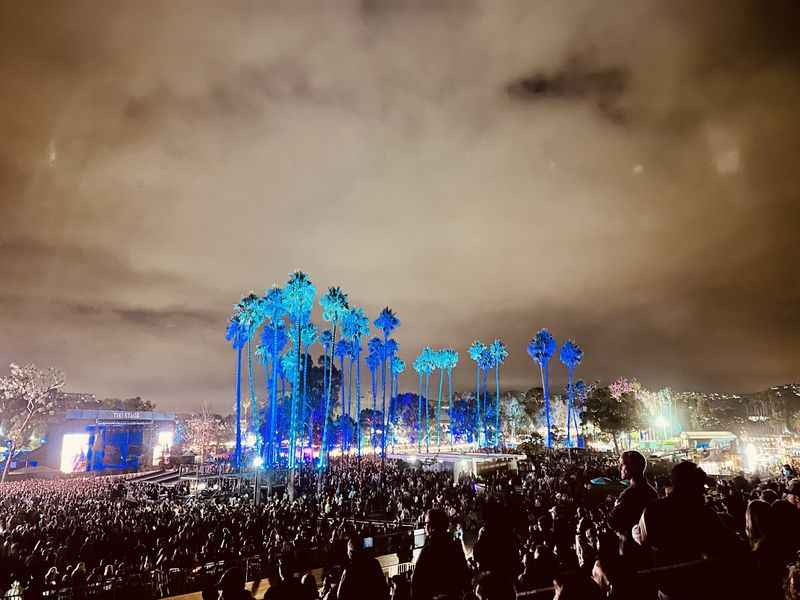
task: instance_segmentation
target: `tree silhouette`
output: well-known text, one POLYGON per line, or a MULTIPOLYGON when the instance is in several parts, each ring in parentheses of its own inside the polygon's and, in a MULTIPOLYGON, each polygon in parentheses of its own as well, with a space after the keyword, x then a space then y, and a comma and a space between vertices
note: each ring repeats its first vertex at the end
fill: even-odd
POLYGON ((556 341, 547 329, 541 329, 530 341, 527 348, 528 353, 532 359, 539 365, 542 382, 544 399, 546 424, 547 433, 546 438, 546 448, 552 448, 552 431, 551 414, 549 392, 549 374, 548 372, 549 362, 556 350, 556 341))
POLYGON ((240 317, 241 313, 241 303, 235 307, 234 312, 230 319, 226 333, 226 340, 230 342, 236 353, 235 408, 235 419, 236 417, 235 436, 234 465, 237 469, 241 467, 241 452, 242 446, 241 423, 241 373, 242 351, 247 342, 248 330, 247 326, 242 321, 240 317))
POLYGON ((488 348, 481 341, 475 340, 470 346, 468 351, 471 359, 476 362, 476 404, 475 419, 476 441, 479 448, 484 445, 482 408, 481 403, 481 382, 480 378, 481 370, 480 365, 481 357, 488 348))
MULTIPOLYGON (((347 295, 338 287, 330 287, 326 294, 322 295, 319 302, 323 310, 323 319, 332 324, 332 330, 327 348, 330 352, 330 356, 327 361, 328 367, 328 373, 325 384, 325 404, 323 426, 323 434, 322 449, 320 453, 319 465, 322 469, 328 462, 328 453, 329 449, 328 438, 328 425, 330 418, 331 393, 334 352, 336 348, 336 337, 337 325, 345 312, 349 308, 347 295)), ((343 389, 343 373, 340 369, 340 388, 343 389)))
MULTIPOLYGON (((574 397, 573 379, 575 370, 582 360, 583 356, 583 350, 572 340, 567 340, 562 346, 560 352, 560 362, 564 365, 567 370, 568 376, 567 401, 566 442, 566 447, 575 447, 577 439, 573 442, 572 434, 574 397)), ((577 430, 577 422, 575 426, 577 430)))
MULTIPOLYGON (((390 414, 388 420, 384 415, 384 430, 382 434, 382 445, 381 454, 385 459, 387 434, 387 430, 390 426, 393 427, 394 419, 394 415, 391 408, 396 406, 396 401, 399 394, 399 376, 405 371, 406 365, 404 360, 396 356, 392 360, 392 392, 390 400, 390 414)), ((393 430, 392 440, 395 437, 393 430)))
MULTIPOLYGON (((373 323, 375 327, 383 332, 383 337, 384 347, 381 356, 381 370, 382 400, 383 412, 386 413, 386 389, 387 369, 391 369, 391 361, 394 354, 391 347, 388 347, 389 337, 400 324, 399 320, 392 310, 387 305, 380 313, 373 323)), ((391 372, 387 375, 391 376, 391 372)))
POLYGON ((295 452, 297 435, 298 405, 301 400, 300 393, 300 371, 301 367, 302 339, 300 332, 301 328, 310 320, 310 314, 316 294, 316 289, 307 274, 299 270, 292 273, 284 289, 284 298, 290 320, 295 331, 297 340, 296 349, 295 374, 293 378, 289 438, 289 448, 288 465, 290 469, 294 469, 296 462, 295 452))
POLYGON ((370 331, 370 323, 362 308, 350 308, 344 315, 342 321, 342 336, 349 341, 351 345, 351 373, 354 360, 356 367, 356 433, 357 455, 361 457, 361 439, 362 435, 361 418, 360 365, 361 343, 361 338, 369 335, 370 331))
POLYGON ((495 370, 495 386, 496 390, 495 411, 495 430, 494 443, 495 447, 499 447, 500 443, 500 380, 499 375, 500 367, 508 356, 508 351, 506 345, 499 339, 495 339, 490 346, 489 349, 493 362, 495 370))

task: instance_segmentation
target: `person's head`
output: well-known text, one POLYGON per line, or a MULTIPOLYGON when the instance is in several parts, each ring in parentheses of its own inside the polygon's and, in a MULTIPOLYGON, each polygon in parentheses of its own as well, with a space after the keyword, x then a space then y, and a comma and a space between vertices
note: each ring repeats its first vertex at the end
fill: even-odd
POLYGON ((671 475, 672 487, 672 495, 679 496, 686 498, 702 498, 705 490, 706 474, 698 465, 690 461, 682 461, 673 467, 671 475))
POLYGON ((619 461, 620 475, 622 479, 629 480, 638 479, 644 476, 647 464, 645 457, 637 451, 633 450, 629 450, 622 453, 619 461))
POLYGON ((800 479, 794 479, 789 482, 787 487, 786 498, 787 501, 792 504, 795 508, 800 509, 800 479))
POLYGON ((766 536, 768 529, 768 522, 771 512, 771 508, 770 504, 762 500, 751 500, 747 507, 745 516, 746 526, 746 533, 752 545, 754 545, 766 536))
POLYGON ((479 600, 516 600, 516 593, 512 582, 496 573, 487 571, 480 574, 476 581, 475 594, 479 600))
POLYGON ((760 492, 760 499, 769 504, 773 503, 780 499, 778 493, 773 490, 774 489, 766 488, 760 492))
POLYGON ((243 571, 238 567, 233 567, 226 570, 221 577, 217 586, 220 599, 239 597, 244 589, 245 583, 245 576, 243 571))
POLYGON ((308 588, 313 594, 317 594, 317 588, 318 588, 316 580, 312 573, 308 572, 309 573, 305 573, 301 579, 301 584, 304 588, 308 588))
POLYGON ((348 535, 347 552, 348 558, 352 559, 355 556, 361 551, 363 546, 363 542, 361 537, 355 534, 348 535))
POLYGON ((602 600, 602 595, 601 588, 592 578, 584 573, 567 573, 556 577, 553 582, 555 589, 555 594, 552 600, 602 600))
POLYGON ((425 529, 427 535, 442 535, 447 533, 449 524, 449 520, 447 514, 442 509, 429 509, 425 516, 425 529))

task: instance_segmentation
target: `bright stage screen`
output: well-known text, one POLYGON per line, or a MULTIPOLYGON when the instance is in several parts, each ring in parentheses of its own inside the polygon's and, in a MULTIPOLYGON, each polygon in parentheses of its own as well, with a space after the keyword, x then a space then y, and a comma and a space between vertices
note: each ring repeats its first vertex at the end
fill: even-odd
POLYGON ((72 434, 66 434, 63 436, 60 466, 60 470, 65 473, 70 473, 80 471, 85 471, 87 466, 87 457, 89 438, 89 433, 74 433, 72 434))
POLYGON ((173 444, 174 436, 172 431, 160 431, 158 434, 157 443, 153 449, 153 454, 154 464, 158 462, 164 456, 165 456, 169 449, 173 444))

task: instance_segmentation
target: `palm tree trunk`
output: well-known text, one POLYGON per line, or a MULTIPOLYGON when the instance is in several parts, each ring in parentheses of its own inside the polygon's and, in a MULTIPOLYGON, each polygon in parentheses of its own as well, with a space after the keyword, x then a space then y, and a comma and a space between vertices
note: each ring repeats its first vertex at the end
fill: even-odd
POLYGON ((495 403, 495 448, 499 447, 500 435, 500 402, 499 379, 499 362, 495 367, 496 400, 495 403))
POLYGON ((425 376, 425 431, 426 453, 429 453, 430 439, 430 419, 429 412, 430 408, 429 397, 430 377, 430 373, 426 371, 425 376))
POLYGON ((566 443, 567 447, 573 447, 571 431, 572 431, 572 416, 573 394, 573 369, 568 368, 568 389, 567 412, 567 423, 566 427, 567 431, 567 439, 566 443))
POLYGON ((481 434, 482 428, 481 404, 480 383, 480 369, 476 362, 476 433, 476 437, 478 448, 481 447, 482 438, 481 434))
POLYGON ((547 366, 542 366, 540 363, 540 370, 543 386, 543 396, 545 408, 546 428, 546 448, 552 448, 552 439, 551 416, 548 380, 548 371, 547 366))
POLYGON ((332 338, 330 348, 330 362, 326 364, 328 372, 328 382, 325 394, 325 412, 323 416, 324 424, 323 424, 322 447, 320 450, 320 459, 319 464, 321 469, 328 464, 328 425, 330 409, 330 404, 332 385, 332 373, 334 357, 334 351, 336 331, 336 320, 333 321, 332 338))
POLYGON ((438 395, 437 403, 436 408, 436 438, 437 448, 441 448, 441 442, 440 437, 441 429, 440 414, 442 399, 443 389, 444 373, 444 369, 440 369, 440 377, 438 395))
POLYGON ((235 428, 235 444, 234 463, 236 468, 239 469, 241 465, 242 436, 241 427, 241 375, 242 349, 241 347, 237 349, 236 382, 235 415, 236 419, 235 428))
POLYGON ((422 390, 423 392, 422 381, 423 375, 421 371, 419 372, 418 389, 418 416, 416 425, 417 433, 417 438, 418 452, 421 451, 421 447, 422 411, 422 390))
POLYGON ((360 369, 360 340, 357 336, 354 341, 358 346, 357 352, 355 353, 356 361, 356 430, 357 456, 361 458, 361 442, 362 435, 361 420, 360 369))
POLYGON ((270 393, 270 418, 268 434, 269 435, 268 446, 269 459, 268 464, 271 466, 277 464, 277 452, 275 446, 277 421, 278 383, 278 360, 277 341, 278 321, 274 317, 272 320, 273 330, 273 342, 271 358, 272 362, 272 383, 270 393))
POLYGON ((308 407, 307 402, 308 367, 308 354, 307 352, 303 354, 303 379, 302 402, 300 416, 301 430, 300 459, 302 465, 304 459, 305 437, 307 432, 306 419, 307 418, 306 413, 308 407))
POLYGON ((248 429, 249 431, 257 434, 257 401, 255 387, 253 362, 252 343, 252 339, 248 338, 247 356, 248 360, 248 389, 250 397, 250 418, 248 422, 248 429))
POLYGON ((452 446, 454 443, 454 430, 452 410, 452 369, 448 367, 447 371, 448 381, 448 416, 449 420, 450 442, 452 446))

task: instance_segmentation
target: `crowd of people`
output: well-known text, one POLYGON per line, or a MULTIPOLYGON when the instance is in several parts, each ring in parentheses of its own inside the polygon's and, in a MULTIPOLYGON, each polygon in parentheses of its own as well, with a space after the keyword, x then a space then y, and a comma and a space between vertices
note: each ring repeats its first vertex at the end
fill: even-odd
POLYGON ((228 566, 221 578, 195 580, 196 585, 224 598, 246 598, 244 579, 265 579, 270 585, 264 598, 307 600, 421 600, 446 599, 512 600, 518 595, 561 600, 591 599, 800 598, 800 571, 793 566, 800 548, 800 482, 789 473, 762 482, 756 478, 709 479, 696 464, 686 461, 675 464, 669 477, 649 480, 645 457, 632 450, 619 457, 586 451, 578 453, 554 452, 539 456, 519 472, 498 471, 478 479, 397 461, 339 460, 322 475, 311 469, 299 471, 292 496, 282 490, 256 504, 237 487, 190 496, 182 486, 167 487, 128 477, 102 477, 49 481, 31 480, 0 485, 0 587, 11 598, 57 597, 67 588, 76 597, 85 589, 114 591, 116 596, 164 595, 187 590, 187 577, 209 564, 228 566), (378 549, 412 568, 387 580, 374 555, 378 549), (414 552, 414 528, 425 528, 425 544, 414 552), (317 582, 311 571, 322 568, 323 577, 317 582), (248 568, 242 560, 255 559, 256 568, 248 568))

